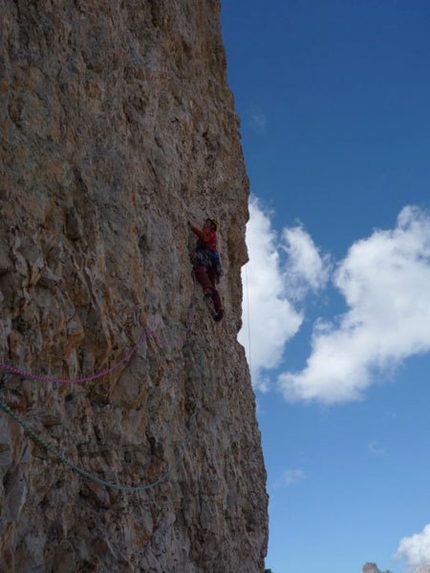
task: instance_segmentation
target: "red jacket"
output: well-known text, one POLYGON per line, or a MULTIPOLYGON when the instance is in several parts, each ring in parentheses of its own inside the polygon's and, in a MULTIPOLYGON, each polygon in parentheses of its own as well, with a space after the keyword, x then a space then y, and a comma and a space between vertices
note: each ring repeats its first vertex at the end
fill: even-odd
POLYGON ((196 234, 199 239, 197 243, 197 248, 202 247, 207 248, 211 250, 217 250, 217 236, 216 231, 206 228, 202 230, 196 227, 192 226, 190 228, 194 234, 196 234))

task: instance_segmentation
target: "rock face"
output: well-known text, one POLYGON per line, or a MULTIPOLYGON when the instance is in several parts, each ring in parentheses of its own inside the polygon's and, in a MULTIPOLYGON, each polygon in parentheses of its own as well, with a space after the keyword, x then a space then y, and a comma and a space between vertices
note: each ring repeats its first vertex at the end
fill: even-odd
POLYGON ((376 563, 368 562, 362 567, 362 572, 365 573, 391 573, 391 572, 387 570, 384 572, 380 571, 376 563))
POLYGON ((152 573, 262 573, 267 539, 267 502, 264 467, 252 391, 244 353, 236 338, 241 322, 241 266, 247 258, 244 236, 247 217, 248 186, 231 92, 227 86, 225 54, 221 39, 218 0, 2 0, 0 24, 0 170, 0 377, 0 571, 11 573, 141 572, 152 573), (219 246, 225 273, 220 288, 227 314, 221 324, 213 321, 191 276, 190 256, 196 241, 186 226, 188 217, 198 224, 209 214, 220 218, 219 246))

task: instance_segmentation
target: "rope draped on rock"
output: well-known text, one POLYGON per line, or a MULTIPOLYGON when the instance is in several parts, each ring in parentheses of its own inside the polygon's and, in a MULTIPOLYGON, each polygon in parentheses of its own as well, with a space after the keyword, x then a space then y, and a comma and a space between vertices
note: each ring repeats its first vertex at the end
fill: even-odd
MULTIPOLYGON (((126 492, 136 492, 146 490, 154 487, 165 481, 179 464, 189 440, 191 433, 196 421, 196 413, 195 408, 190 418, 185 437, 181 445, 174 464, 155 481, 141 485, 131 485, 112 482, 104 479, 91 472, 80 467, 50 444, 34 430, 4 402, 0 398, 0 409, 17 422, 27 434, 64 464, 83 477, 101 485, 126 492)), ((151 336, 156 340, 156 334, 148 328, 144 328, 132 346, 117 363, 110 367, 88 376, 70 379, 58 378, 36 374, 22 370, 8 363, 0 362, 0 369, 10 376, 14 375, 29 380, 52 383, 83 383, 104 377, 116 371, 123 365, 128 363, 146 337, 151 336)), ((194 280, 193 295, 183 343, 188 339, 193 320, 192 311, 196 290, 196 284, 194 280)))
POLYGON ((173 471, 179 464, 190 436, 191 430, 195 423, 196 415, 194 411, 192 415, 182 446, 179 451, 174 464, 163 474, 159 478, 153 482, 142 485, 135 486, 107 481, 93 473, 78 466, 71 460, 65 456, 45 440, 14 412, 0 399, 0 409, 10 416, 37 442, 59 460, 81 476, 101 485, 111 488, 129 492, 136 492, 146 490, 154 487, 166 480, 173 471))
POLYGON ((71 384, 76 383, 82 383, 95 380, 106 376, 118 370, 123 364, 128 363, 149 332, 150 335, 152 333, 146 329, 143 329, 140 335, 132 347, 123 357, 123 358, 111 367, 89 376, 71 379, 67 379, 51 377, 24 371, 8 363, 0 362, 0 369, 28 380, 53 383, 67 383, 71 384))

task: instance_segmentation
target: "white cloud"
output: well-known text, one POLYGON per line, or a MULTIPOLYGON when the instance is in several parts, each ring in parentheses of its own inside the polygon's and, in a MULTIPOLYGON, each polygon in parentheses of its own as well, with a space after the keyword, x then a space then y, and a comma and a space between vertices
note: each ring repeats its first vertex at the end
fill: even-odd
POLYGON ((430 350, 430 244, 430 216, 416 207, 406 207, 400 212, 396 229, 387 231, 377 230, 368 238, 355 243, 339 266, 334 278, 334 284, 344 296, 349 309, 336 323, 316 322, 312 339, 312 352, 303 371, 298 373, 286 372, 279 377, 280 386, 287 400, 317 400, 327 403, 333 403, 358 399, 366 388, 374 382, 376 373, 388 373, 406 357, 430 350))
POLYGON ((296 284, 298 290, 295 297, 289 287, 288 293, 297 300, 310 288, 315 289, 323 280, 319 278, 321 263, 318 255, 312 252, 313 244, 309 236, 301 228, 285 230, 280 239, 272 228, 270 214, 265 212, 256 198, 250 200, 250 218, 246 231, 246 240, 248 248, 249 262, 242 270, 242 280, 244 288, 243 317, 243 326, 239 334, 239 340, 245 347, 250 367, 254 386, 264 391, 268 389, 268 381, 263 372, 280 366, 286 342, 296 334, 303 322, 303 314, 292 305, 287 296, 287 285, 296 284), (307 253, 306 262, 301 265, 298 261, 298 253, 307 253))
POLYGON ((414 568, 413 573, 430 573, 430 561, 427 561, 427 562, 417 568, 414 568))
POLYGON ((244 287, 243 325, 238 338, 245 347, 251 368, 252 379, 255 386, 263 390, 268 386, 262 374, 262 369, 271 369, 279 365, 285 343, 298 331, 303 319, 302 315, 296 311, 285 297, 285 279, 284 272, 281 266, 276 235, 272 229, 269 215, 262 210, 256 200, 252 199, 250 203, 250 219, 247 225, 246 233, 249 261, 242 271, 242 280, 244 287))
POLYGON ((285 486, 289 487, 293 485, 306 479, 306 474, 303 469, 298 468, 294 468, 296 469, 290 469, 285 471, 284 474, 284 482, 285 486))
POLYGON ((283 237, 285 241, 285 250, 288 256, 289 288, 292 297, 301 299, 306 295, 308 290, 317 291, 325 286, 329 277, 330 262, 328 256, 321 257, 319 252, 308 233, 300 226, 288 228, 283 229, 283 237))
POLYGON ((377 443, 378 442, 371 442, 368 446, 369 453, 373 456, 377 456, 378 457, 382 456, 386 456, 386 450, 380 447, 377 443))
POLYGON ((427 561, 424 565, 417 567, 419 568, 414 568, 413 572, 411 573, 430 573, 430 561, 427 561))
POLYGON ((249 111, 250 115, 250 119, 251 127, 257 132, 261 133, 265 131, 267 124, 267 117, 265 113, 261 109, 256 106, 252 106, 249 111))
POLYGON ((420 567, 421 572, 422 570, 420 566, 425 566, 430 561, 430 524, 426 525, 421 533, 415 534, 410 537, 404 537, 400 542, 397 552, 394 557, 396 559, 406 559, 409 568, 413 568, 420 567))

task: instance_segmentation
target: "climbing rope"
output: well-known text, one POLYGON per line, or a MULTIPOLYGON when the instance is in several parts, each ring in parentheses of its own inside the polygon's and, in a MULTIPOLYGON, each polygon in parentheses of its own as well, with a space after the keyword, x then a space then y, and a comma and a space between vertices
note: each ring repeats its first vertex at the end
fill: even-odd
POLYGON ((130 350, 124 355, 122 359, 111 367, 89 376, 71 379, 56 378, 27 372, 5 362, 0 362, 0 369, 25 379, 44 382, 55 383, 82 383, 95 380, 108 375, 118 370, 121 366, 129 361, 138 348, 141 343, 150 331, 143 329, 140 335, 130 350))
POLYGON ((248 356, 249 368, 251 374, 252 372, 252 364, 251 341, 251 333, 250 314, 249 293, 248 278, 247 263, 244 267, 245 275, 246 292, 247 314, 247 324, 248 346, 248 356))
MULTIPOLYGON (((129 351, 125 354, 121 360, 112 366, 92 375, 88 376, 70 379, 64 378, 58 378, 27 372, 12 365, 6 362, 0 362, 0 369, 28 380, 52 383, 82 383, 95 380, 106 376, 116 371, 124 364, 130 361, 130 360, 140 345, 148 335, 158 342, 157 336, 155 332, 149 329, 144 327, 141 333, 129 351)), ((187 318, 187 324, 184 339, 177 346, 183 345, 191 330, 193 319, 191 309, 187 318)), ((190 307, 192 309, 196 291, 196 282, 194 279, 192 298, 190 307)))
POLYGON ((130 485, 111 482, 99 477, 95 474, 78 466, 71 460, 65 456, 50 444, 36 432, 1 400, 0 401, 0 408, 11 417, 37 442, 59 460, 81 476, 89 479, 96 483, 107 487, 129 492, 134 492, 146 490, 154 487, 165 481, 179 464, 190 436, 192 427, 194 426, 196 417, 195 412, 193 413, 181 448, 177 456, 174 464, 163 474, 159 478, 153 482, 142 485, 130 485))
MULTIPOLYGON (((196 415, 195 410, 191 416, 183 442, 173 465, 155 481, 142 485, 131 485, 112 482, 99 477, 95 474, 78 466, 71 460, 60 452, 35 431, 5 403, 0 398, 0 408, 20 425, 27 434, 64 464, 83 477, 104 486, 128 492, 134 492, 146 490, 154 487, 165 481, 179 464, 189 440, 191 433, 196 421, 196 415)), ((115 371, 122 365, 128 362, 146 336, 150 335, 157 341, 156 334, 151 330, 144 328, 135 343, 122 359, 113 366, 90 376, 72 379, 62 379, 30 373, 17 368, 8 363, 0 362, 0 369, 6 372, 5 376, 15 375, 29 380, 56 383, 81 383, 98 379, 115 371)), ((183 343, 187 340, 192 326, 193 318, 191 310, 193 306, 196 289, 196 285, 194 281, 193 294, 183 343)))

